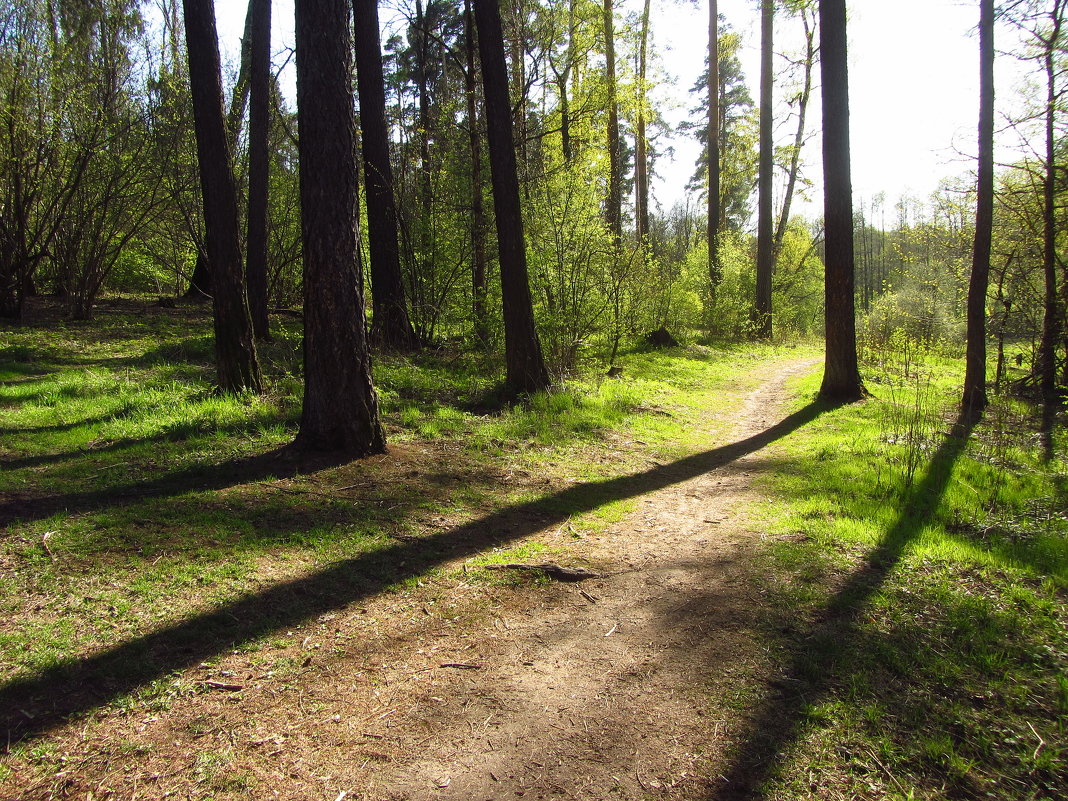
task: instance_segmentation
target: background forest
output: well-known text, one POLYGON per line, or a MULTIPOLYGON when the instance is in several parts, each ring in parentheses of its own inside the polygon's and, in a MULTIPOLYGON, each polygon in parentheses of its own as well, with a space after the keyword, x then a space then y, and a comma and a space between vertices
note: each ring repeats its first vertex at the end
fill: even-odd
MULTIPOLYGON (((694 82, 692 130, 705 146, 687 201, 662 209, 650 195, 650 174, 656 171, 663 123, 654 90, 663 73, 649 48, 650 4, 633 8, 571 0, 501 6, 533 311, 550 371, 559 379, 584 359, 611 363, 618 348, 662 327, 676 336, 805 338, 822 334, 822 222, 792 215, 792 198, 813 188, 812 97, 818 48, 813 2, 774 3, 775 25, 806 45, 800 52, 774 55, 777 140, 774 144, 773 273, 768 326, 757 309, 756 189, 760 140, 759 114, 736 56, 740 39, 722 19, 718 37, 719 266, 710 281, 707 207, 708 75, 694 82)), ((18 318, 27 296, 60 297, 71 319, 88 319, 102 293, 147 293, 162 298, 195 298, 210 291, 183 25, 177 3, 24 1, 4 3, 0 42, 3 103, 0 253, 0 314, 18 318)), ((470 9, 457 2, 420 1, 382 11, 403 22, 382 45, 382 72, 399 264, 408 319, 419 345, 461 344, 496 349, 501 339, 500 297, 482 94, 470 9)), ((961 350, 974 215, 974 179, 951 179, 929 200, 862 198, 855 211, 859 347, 866 358, 889 347, 961 350)), ((1030 365, 1035 362, 1044 314, 1043 194, 1047 176, 1055 182, 1054 228, 1064 231, 1062 69, 1065 54, 1059 3, 1005 3, 998 25, 1023 45, 1010 58, 1030 60, 1036 76, 1031 114, 1007 122, 999 137, 1024 137, 1034 152, 998 169, 988 329, 999 350, 996 375, 1001 377, 1005 342, 1030 365), (1041 143, 1047 121, 1053 130, 1052 164, 1041 143)), ((302 290, 296 115, 277 78, 293 53, 272 53, 266 145, 251 146, 246 121, 250 75, 251 13, 240 61, 227 70, 227 131, 245 216, 250 160, 267 147, 266 292, 271 310, 300 309, 302 290)), ((1057 243, 1057 308, 1064 307, 1065 269, 1057 243)), ((360 226, 361 261, 369 260, 366 212, 360 226)))

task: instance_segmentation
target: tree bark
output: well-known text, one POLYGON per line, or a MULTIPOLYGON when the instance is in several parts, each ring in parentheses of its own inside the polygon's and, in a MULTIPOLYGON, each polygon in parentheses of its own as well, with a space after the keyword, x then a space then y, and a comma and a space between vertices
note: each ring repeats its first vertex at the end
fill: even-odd
POLYGON ((609 157, 609 170, 608 193, 605 214, 608 228, 618 249, 622 238, 622 182, 617 89, 614 38, 614 17, 613 0, 603 0, 603 18, 606 64, 606 79, 608 90, 608 119, 607 142, 609 157))
POLYGON ((825 368, 820 394, 822 400, 837 403, 850 402, 861 399, 866 393, 860 378, 856 345, 854 295, 854 259, 850 159, 846 8, 845 0, 819 0, 823 117, 824 201, 825 229, 825 331, 826 339, 825 368))
POLYGON ((249 0, 241 42, 239 68, 227 116, 227 129, 231 154, 235 154, 244 116, 250 93, 251 67, 256 12, 255 7, 259 0, 249 0))
POLYGON ((211 299, 211 271, 209 267, 207 255, 202 248, 198 247, 193 272, 191 276, 189 285, 184 295, 185 298, 199 302, 211 299))
POLYGON ((415 0, 416 17, 414 28, 417 37, 413 48, 415 55, 415 79, 418 96, 419 121, 418 132, 420 159, 419 182, 419 253, 416 259, 417 265, 423 276, 430 276, 434 270, 431 238, 433 205, 433 172, 431 166, 431 133, 432 125, 431 102, 427 69, 430 37, 427 15, 424 11, 422 0, 415 0))
POLYGON ((213 3, 209 0, 183 0, 190 80, 205 224, 205 242, 208 261, 211 265, 216 359, 219 388, 225 392, 260 391, 262 386, 243 281, 236 193, 224 120, 219 55, 213 3))
POLYGON ((646 126, 646 107, 648 103, 647 76, 647 51, 649 31, 650 0, 645 0, 642 14, 639 53, 639 74, 638 79, 639 87, 638 110, 635 141, 636 149, 636 229, 637 239, 640 245, 649 235, 649 159, 646 126))
MULTIPOLYGON (((232 160, 236 153, 242 123, 250 92, 250 76, 254 19, 254 7, 256 0, 249 0, 241 41, 239 67, 238 74, 226 116, 226 129, 230 156, 232 160)), ((205 254, 199 253, 185 298, 197 301, 210 298, 212 290, 210 261, 205 254)), ((231 160, 230 169, 234 166, 231 160)))
POLYGON ((709 181, 707 207, 708 268, 711 296, 714 302, 716 289, 723 278, 719 255, 719 229, 721 210, 720 126, 720 102, 718 0, 709 0, 708 90, 707 156, 709 181))
POLYGON ((362 278, 357 267, 356 216, 357 202, 355 122, 352 87, 352 44, 348 0, 299 0, 295 2, 301 215, 304 256, 304 346, 305 384, 302 414, 296 445, 310 449, 342 452, 356 457, 385 451, 385 436, 379 421, 377 396, 371 382, 371 360, 366 336, 362 278))
POLYGON ((1038 378, 1043 406, 1043 432, 1049 446, 1052 426, 1060 400, 1057 390, 1056 354, 1063 322, 1057 272, 1056 183, 1057 177, 1055 120, 1058 108, 1058 93, 1056 83, 1058 72, 1058 51, 1063 23, 1064 1, 1055 0, 1049 13, 1049 28, 1040 38, 1044 47, 1043 60, 1047 85, 1047 99, 1045 115, 1045 158, 1043 184, 1043 254, 1044 300, 1043 327, 1037 355, 1038 378))
POLYGON ((385 96, 379 35, 377 0, 353 0, 356 62, 367 207, 372 299, 371 339, 379 347, 389 350, 407 351, 415 348, 417 343, 406 307, 398 248, 397 219, 385 108, 385 96))
POLYGON ((966 367, 962 403, 963 416, 970 422, 977 422, 987 405, 986 382, 987 357, 986 338, 986 305, 990 266, 994 196, 993 154, 994 102, 994 0, 981 0, 979 32, 980 42, 980 107, 978 133, 977 202, 972 264, 967 305, 967 332, 966 367))
POLYGON ((246 284, 254 333, 260 340, 270 340, 268 311, 267 260, 267 242, 269 170, 270 88, 271 80, 270 57, 271 0, 252 0, 252 14, 250 68, 249 156, 246 271, 246 284))
POLYGON ((773 156, 772 126, 774 0, 762 0, 761 15, 761 51, 759 129, 758 218, 756 277, 756 291, 753 319, 756 336, 762 339, 770 339, 772 335, 772 300, 773 242, 772 201, 773 156))
POLYGON ((487 347, 489 343, 489 330, 486 304, 487 288, 486 218, 483 200, 482 156, 478 122, 475 57, 476 33, 470 0, 465 0, 464 15, 466 42, 465 88, 469 134, 469 148, 471 163, 471 207, 472 213, 471 226, 472 248, 472 304, 473 328, 475 339, 481 347, 487 347))
POLYGON ((508 77, 499 9, 496 0, 473 0, 483 81, 491 172, 496 218, 504 316, 507 385, 513 392, 532 392, 547 389, 549 382, 535 325, 527 270, 515 151, 512 136, 511 106, 508 94, 508 77))

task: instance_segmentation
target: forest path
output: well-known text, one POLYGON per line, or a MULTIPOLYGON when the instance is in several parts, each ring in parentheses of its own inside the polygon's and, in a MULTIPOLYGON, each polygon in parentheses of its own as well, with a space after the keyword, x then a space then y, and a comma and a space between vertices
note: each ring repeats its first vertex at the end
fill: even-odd
MULTIPOLYGON (((752 552, 763 536, 749 527, 749 508, 763 500, 752 486, 752 476, 774 467, 759 448, 708 471, 644 494, 625 518, 568 549, 615 573, 596 580, 522 588, 488 608, 484 625, 468 630, 462 650, 448 661, 473 667, 440 671, 405 699, 406 714, 391 719, 388 736, 395 744, 387 764, 378 764, 363 797, 379 799, 626 798, 668 797, 702 798, 715 791, 710 769, 719 764, 733 738, 731 721, 709 719, 712 695, 739 691, 740 679, 762 669, 763 652, 756 611, 763 601, 753 574, 752 552)), ((764 432, 785 415, 787 379, 813 369, 813 359, 764 366, 758 387, 746 395, 725 443, 737 443, 764 432)))
MULTIPOLYGON (((289 614, 289 621, 261 637, 245 633, 223 647, 206 643, 195 661, 180 654, 174 671, 124 696, 93 673, 113 702, 57 727, 9 773, 0 772, 0 798, 40 801, 62 798, 287 799, 294 801, 499 801, 503 799, 720 799, 731 795, 723 780, 731 745, 747 735, 746 712, 776 688, 781 668, 769 653, 761 539, 751 508, 762 500, 753 479, 779 465, 766 447, 814 417, 812 408, 786 416, 788 378, 813 370, 816 360, 796 358, 759 362, 735 392, 687 423, 697 432, 716 431, 708 450, 622 476, 536 492, 542 501, 514 505, 465 522, 436 517, 422 538, 396 531, 392 571, 412 578, 383 592, 382 578, 365 593, 334 577, 360 560, 328 565, 279 596, 274 584, 287 578, 285 562, 265 560, 261 592, 221 610, 241 632, 241 616, 289 614), (608 575, 575 583, 544 582, 496 583, 464 576, 477 552, 494 542, 520 553, 539 542, 561 563, 594 565, 608 575), (566 513, 539 504, 554 501, 588 511, 610 501, 626 501, 629 511, 602 528, 572 527, 566 513), (406 564, 436 540, 442 551, 428 565, 406 564), (333 588, 347 597, 315 600, 333 588), (304 596, 318 613, 300 612, 304 596)), ((412 475, 434 478, 426 447, 399 446, 354 468, 410 487, 412 475)), ((142 647, 177 648, 175 636, 151 635, 142 647)), ((62 700, 75 690, 62 680, 42 689, 62 700)), ((458 470, 444 475, 452 481, 487 480, 458 470)), ((97 673, 122 667, 106 661, 97 673)))

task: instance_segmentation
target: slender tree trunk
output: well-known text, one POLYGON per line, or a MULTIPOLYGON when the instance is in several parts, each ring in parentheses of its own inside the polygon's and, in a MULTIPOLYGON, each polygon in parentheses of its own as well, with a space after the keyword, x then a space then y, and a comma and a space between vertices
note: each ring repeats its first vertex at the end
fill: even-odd
POLYGON ((636 130, 636 231, 639 244, 645 241, 649 235, 649 159, 646 126, 646 108, 648 104, 647 73, 647 50, 649 34, 650 0, 645 0, 642 13, 639 51, 638 80, 639 87, 638 112, 636 130))
POLYGON ((1047 98, 1045 118, 1045 173, 1043 183, 1043 252, 1044 304, 1043 327, 1037 355, 1038 376, 1043 406, 1043 428, 1048 450, 1054 418, 1060 401, 1057 390, 1056 357, 1062 323, 1057 271, 1056 237, 1056 180, 1057 176, 1055 122, 1058 105, 1056 78, 1058 74, 1057 58, 1061 34, 1063 2, 1056 0, 1050 12, 1050 28, 1044 35, 1044 62, 1047 84, 1047 98))
POLYGON ((249 158, 246 273, 246 282, 253 327, 256 338, 270 340, 268 312, 267 245, 269 166, 270 95, 271 76, 270 59, 271 0, 252 0, 253 21, 251 35, 250 83, 249 158))
POLYGON ((823 117, 824 203, 825 225, 825 320, 826 342, 825 369, 819 397, 829 402, 851 402, 867 395, 860 378, 856 345, 854 295, 854 260, 850 157, 846 7, 845 0, 819 0, 823 117))
POLYGON ((414 49, 416 57, 415 74, 419 113, 418 140, 420 159, 419 186, 419 266, 425 279, 433 269, 431 233, 432 229, 433 175, 431 167, 431 104, 426 65, 429 57, 429 35, 427 17, 421 0, 416 0, 416 13, 415 28, 417 38, 414 49))
POLYGON ((406 308, 398 248, 397 219, 385 108, 385 96, 379 35, 377 0, 353 0, 356 62, 366 189, 371 276, 372 306, 371 338, 376 345, 385 349, 405 351, 414 348, 417 343, 406 308))
POLYGON ((513 392, 534 392, 548 387, 549 380, 535 326, 527 270, 515 151, 512 136, 511 105, 508 94, 508 78, 499 10, 496 0, 473 0, 483 81, 491 171, 496 218, 504 316, 507 374, 506 383, 513 392))
POLYGON ((708 88, 707 156, 709 181, 707 203, 708 268, 711 296, 714 302, 717 287, 723 278, 719 255, 719 233, 721 213, 720 118, 719 39, 718 28, 718 0, 709 0, 708 88))
POLYGON ((362 278, 356 266, 356 214, 357 204, 355 123, 352 87, 352 43, 348 0, 295 0, 301 213, 304 256, 304 345, 305 387, 302 414, 296 445, 312 449, 342 452, 356 457, 385 450, 385 438, 379 421, 377 397, 371 381, 371 362, 366 333, 362 278))
POLYGON ((236 194, 223 113, 219 55, 213 4, 211 0, 183 0, 191 91, 204 212, 207 258, 211 264, 216 358, 219 387, 223 392, 260 391, 262 386, 243 281, 236 194))
MULTIPOLYGON (((242 123, 250 92, 250 76, 254 22, 254 8, 256 0, 249 0, 241 41, 239 69, 229 108, 226 115, 226 129, 231 160, 236 153, 242 123)), ((212 291, 211 268, 209 257, 204 253, 199 251, 189 285, 185 294, 185 298, 197 301, 210 299, 212 291)), ((256 336, 261 336, 257 329, 256 336)), ((231 172, 234 165, 231 161, 231 172)))
POLYGON ((998 286, 996 298, 996 308, 1001 309, 1001 318, 997 333, 997 357, 995 373, 995 384, 994 389, 995 393, 1000 393, 1005 368, 1004 347, 1006 331, 1008 327, 1012 304, 1011 298, 1007 299, 1004 295, 1004 284, 1008 269, 1015 257, 1015 251, 1009 255, 1003 268, 998 278, 998 286))
POLYGON ((574 157, 574 149, 571 133, 571 119, 568 81, 574 71, 576 55, 575 39, 578 28, 578 20, 576 12, 576 6, 577 0, 569 0, 568 9, 568 41, 566 51, 566 63, 563 72, 558 75, 558 87, 560 98, 561 130, 561 142, 563 158, 566 164, 570 164, 574 157))
POLYGON ((806 130, 807 110, 811 95, 812 74, 815 63, 816 50, 815 45, 815 27, 810 22, 807 8, 803 7, 800 12, 804 28, 806 44, 803 85, 802 91, 798 99, 798 120, 783 202, 773 241, 773 262, 777 263, 789 222, 793 198, 799 173, 801 156, 806 130))
POLYGON ((609 171, 608 194, 605 213, 607 225, 613 237, 616 247, 620 245, 622 237, 622 185, 620 144, 614 38, 614 19, 613 0, 603 0, 603 21, 606 63, 606 79, 608 91, 608 122, 607 141, 609 156, 609 171))
POLYGON ((251 66, 256 13, 254 9, 258 0, 249 0, 241 42, 239 69, 227 116, 227 131, 231 155, 236 153, 237 145, 246 108, 249 103, 251 66))
POLYGON ((965 418, 971 422, 978 421, 987 404, 986 383, 986 305, 990 266, 994 192, 993 161, 994 97, 994 0, 980 0, 980 107, 978 133, 977 201, 972 265, 967 306, 967 336, 966 367, 962 403, 962 411, 965 418))
POLYGON ((759 130, 758 219, 756 278, 756 293, 753 318, 757 338, 770 339, 772 335, 772 299, 773 245, 772 196, 773 163, 772 116, 773 86, 773 54, 774 0, 762 0, 761 15, 761 52, 759 130))
POLYGON ((472 248, 472 307, 474 336, 480 346, 485 347, 489 345, 489 330, 486 304, 487 290, 486 223, 483 196, 482 156, 478 122, 475 55, 477 37, 470 0, 465 0, 464 13, 466 40, 466 53, 465 88, 469 134, 469 147, 471 163, 471 199, 472 213, 471 226, 472 248))

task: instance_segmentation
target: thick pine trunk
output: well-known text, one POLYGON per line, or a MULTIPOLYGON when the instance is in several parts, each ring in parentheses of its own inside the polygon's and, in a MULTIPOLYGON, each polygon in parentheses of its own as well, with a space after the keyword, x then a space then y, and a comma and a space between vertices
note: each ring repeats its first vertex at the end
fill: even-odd
POLYGON ((353 0, 356 62, 368 221, 367 226, 370 254, 372 305, 371 337, 377 346, 390 350, 412 350, 418 344, 406 309, 398 246, 397 222, 385 105, 385 96, 379 35, 377 0, 353 0))
POLYGON ((213 3, 209 0, 184 0, 184 10, 191 90, 205 224, 205 239, 208 261, 211 266, 216 358, 219 387, 223 392, 260 391, 261 382, 244 285, 239 238, 238 208, 224 119, 218 47, 213 3))
POLYGON ((962 411, 966 419, 973 422, 979 418, 987 405, 986 382, 986 305, 990 266, 994 195, 993 165, 994 89, 994 0, 980 0, 980 109, 978 131, 977 203, 972 265, 967 306, 967 334, 966 367, 962 404, 962 411))
POLYGON ((838 403, 859 400, 866 394, 860 379, 856 346, 854 297, 854 260, 850 157, 846 11, 845 0, 819 0, 823 113, 824 201, 825 224, 825 323, 826 339, 825 370, 820 392, 821 399, 838 403))
MULTIPOLYGON (((241 41, 238 73, 230 103, 226 116, 226 128, 230 157, 233 158, 236 152, 245 110, 248 103, 250 88, 250 77, 255 0, 249 0, 241 41)), ((208 258, 199 253, 185 298, 197 301, 211 298, 211 269, 208 258)), ((229 168, 233 171, 233 162, 229 168)))
POLYGON ((270 93, 270 52, 271 0, 252 0, 252 13, 250 69, 249 159, 246 272, 246 282, 253 329, 257 339, 270 340, 268 312, 267 246, 269 163, 270 93))
POLYGON ((296 445, 310 449, 335 451, 357 456, 385 451, 384 433, 379 421, 377 396, 371 382, 371 363, 365 325, 362 278, 357 267, 356 216, 357 203, 355 122, 351 81, 352 54, 348 0, 297 0, 295 5, 301 214, 304 255, 304 357, 305 388, 302 414, 296 445))
POLYGON ((511 105, 508 92, 508 77, 499 9, 496 0, 473 0, 483 81, 491 171, 496 219, 504 317, 507 383, 513 392, 532 392, 548 388, 549 382, 534 321, 527 269, 516 160, 512 136, 511 105))
POLYGON ((772 121, 774 0, 762 0, 761 19, 761 53, 759 121, 758 226, 756 274, 756 292, 753 316, 756 336, 763 339, 770 339, 772 335, 772 297, 773 245, 772 196, 773 160, 772 121))

